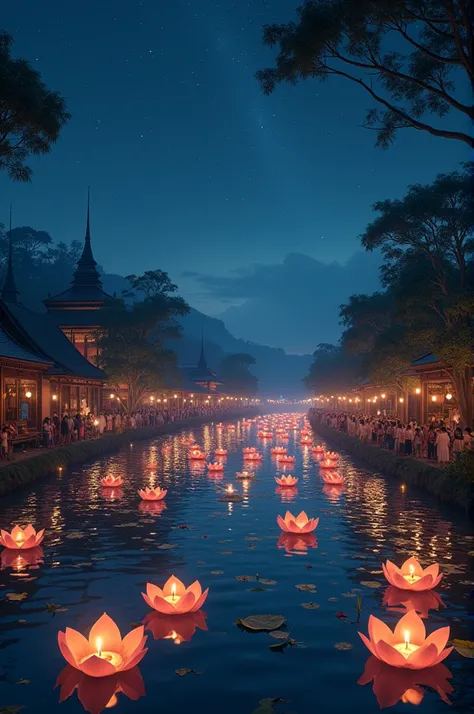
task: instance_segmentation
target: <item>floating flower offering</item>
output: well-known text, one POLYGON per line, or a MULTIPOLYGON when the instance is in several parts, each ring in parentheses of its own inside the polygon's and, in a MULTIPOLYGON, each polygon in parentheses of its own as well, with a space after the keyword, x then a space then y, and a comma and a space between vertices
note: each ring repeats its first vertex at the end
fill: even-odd
POLYGON ((289 463, 293 464, 295 461, 295 456, 283 455, 278 455, 277 460, 281 463, 289 463))
POLYGON ((218 462, 211 462, 207 464, 207 466, 208 470, 214 472, 220 472, 224 470, 224 466, 222 463, 218 462))
POLYGON ((203 592, 200 584, 197 580, 187 587, 173 575, 166 581, 162 589, 152 583, 147 583, 146 588, 146 594, 142 593, 143 598, 151 608, 165 615, 182 615, 187 613, 196 612, 200 609, 208 597, 209 588, 203 592))
POLYGON ((324 457, 325 460, 329 460, 338 461, 339 457, 339 456, 336 452, 332 452, 328 451, 330 452, 325 452, 324 457))
POLYGON ((427 637, 424 623, 416 612, 412 610, 402 617, 396 625, 394 632, 382 621, 371 615, 368 622, 369 638, 359 632, 360 637, 371 653, 380 660, 394 667, 414 669, 423 669, 437 665, 449 655, 454 647, 445 648, 449 638, 450 630, 449 626, 437 629, 427 637))
POLYGON ((206 458, 206 454, 198 449, 192 449, 190 453, 189 454, 189 459, 194 460, 205 460, 206 458))
POLYGON ((303 437, 305 438, 300 439, 300 445, 309 445, 312 443, 311 438, 307 437, 303 437))
POLYGON ((242 451, 243 451, 244 454, 253 453, 257 452, 255 447, 244 447, 242 451))
POLYGON ((151 488, 147 487, 144 489, 137 492, 143 500, 148 501, 159 501, 165 498, 167 494, 167 490, 158 487, 151 488))
POLYGON ((325 449, 324 446, 320 445, 316 445, 312 447, 312 451, 315 453, 324 453, 325 449))
POLYGON ((336 486, 343 485, 345 478, 337 472, 330 469, 327 473, 323 473, 322 478, 325 483, 336 486))
POLYGON ((107 488, 111 488, 118 487, 123 485, 123 479, 119 476, 108 475, 101 478, 101 485, 107 488))
POLYGON ((226 456, 228 452, 227 453, 227 449, 223 449, 223 448, 221 449, 216 449, 215 454, 217 456, 226 456))
POLYGON ((243 497, 236 493, 232 485, 230 483, 226 488, 223 496, 218 500, 220 501, 239 502, 243 501, 243 497))
POLYGON ((92 677, 106 677, 121 671, 125 671, 131 669, 137 665, 148 651, 144 648, 147 638, 144 634, 144 627, 140 626, 132 630, 122 639, 120 632, 116 624, 105 612, 92 627, 88 639, 76 630, 69 628, 58 633, 58 642, 61 653, 68 663, 73 667, 92 677))
POLYGON ((395 564, 388 560, 382 566, 385 577, 390 584, 397 588, 416 591, 420 592, 426 590, 430 590, 436 587, 442 579, 443 575, 439 573, 439 565, 435 563, 424 570, 416 558, 410 556, 399 569, 395 564))
POLYGON ((262 455, 254 451, 255 452, 248 452, 244 453, 244 460, 255 461, 259 461, 263 459, 262 455))
POLYGON ((288 453, 287 452, 287 448, 286 447, 276 446, 271 449, 271 453, 275 455, 284 454, 288 453))
POLYGON ((319 462, 319 468, 322 469, 336 469, 338 464, 337 460, 325 459, 319 462))
POLYGON ((255 471, 244 470, 236 473, 236 477, 239 479, 251 479, 255 477, 255 471))
POLYGON ((277 517, 277 522, 283 532, 301 534, 310 533, 315 530, 319 522, 319 518, 308 518, 307 514, 303 511, 297 516, 294 516, 291 512, 287 511, 284 518, 280 516, 277 517))
POLYGON ((236 427, 234 426, 236 425, 230 424, 227 426, 227 430, 230 431, 234 431, 236 427))
POLYGON ((2 529, 0 532, 0 544, 6 548, 12 550, 25 550, 37 547, 43 541, 44 535, 44 529, 37 532, 33 526, 30 524, 23 529, 20 525, 15 525, 10 533, 2 529))
POLYGON ((280 477, 275 477, 275 480, 278 485, 282 487, 293 487, 297 484, 299 479, 290 475, 283 475, 280 477))

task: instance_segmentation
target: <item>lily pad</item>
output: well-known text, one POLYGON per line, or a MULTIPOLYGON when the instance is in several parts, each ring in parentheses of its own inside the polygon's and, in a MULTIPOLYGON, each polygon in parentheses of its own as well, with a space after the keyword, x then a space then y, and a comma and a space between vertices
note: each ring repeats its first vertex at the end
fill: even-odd
POLYGON ((343 651, 347 651, 352 649, 352 644, 348 642, 339 642, 334 645, 335 649, 343 651))
POLYGON ((52 613, 53 615, 58 612, 66 612, 67 610, 68 609, 60 605, 52 603, 46 603, 46 608, 47 612, 52 613))
MULTIPOLYGON (((77 531, 72 531, 65 536, 65 538, 70 539, 79 539, 83 538, 85 534, 83 532, 77 531)), ((1 713, 1 709, 0 711, 1 713)))
POLYGON ((298 584, 294 586, 297 590, 302 591, 314 592, 315 591, 317 586, 314 584, 298 584))
POLYGON ((246 582, 253 581, 257 580, 257 577, 254 575, 237 575, 239 576, 235 576, 235 579, 240 582, 246 582))
POLYGON ((272 638, 279 640, 285 640, 289 638, 289 633, 278 630, 273 631, 268 633, 272 638))
POLYGON ((453 639, 452 644, 457 652, 462 656, 468 658, 474 658, 474 642, 466 640, 453 639))
POLYGON ((309 610, 314 610, 319 609, 320 605, 318 603, 312 602, 308 602, 306 603, 302 603, 301 606, 302 607, 309 610))
POLYGON ((285 700, 279 698, 265 698, 259 701, 259 707, 253 711, 252 714, 273 714, 275 710, 274 705, 285 700))
POLYGON ((275 580, 262 578, 258 578, 259 582, 265 585, 276 585, 277 583, 277 581, 275 580))
POLYGON ((241 619, 237 619, 236 624, 243 627, 248 630, 257 632, 258 631, 265 631, 269 632, 281 628, 285 622, 285 618, 280 615, 275 615, 268 614, 264 615, 254 615, 241 619))
POLYGON ((376 581, 361 581, 361 585, 368 588, 376 589, 382 587, 382 584, 376 581))
POLYGON ((27 597, 27 593, 7 593, 5 596, 6 599, 10 601, 22 601, 26 599, 27 597))

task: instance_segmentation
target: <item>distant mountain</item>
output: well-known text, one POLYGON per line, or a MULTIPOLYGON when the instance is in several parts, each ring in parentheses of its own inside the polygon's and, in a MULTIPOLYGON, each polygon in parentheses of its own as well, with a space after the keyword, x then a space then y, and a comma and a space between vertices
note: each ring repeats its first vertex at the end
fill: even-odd
POLYGON ((251 369, 259 379, 259 396, 286 397, 296 398, 305 395, 305 390, 301 380, 306 374, 311 363, 311 355, 287 355, 283 349, 266 346, 236 338, 228 331, 223 321, 203 314, 192 308, 190 313, 180 320, 183 330, 181 339, 173 342, 169 345, 177 352, 179 364, 186 365, 196 364, 199 357, 202 329, 204 336, 204 349, 209 366, 217 372, 224 354, 244 352, 252 355, 256 360, 256 365, 251 369))

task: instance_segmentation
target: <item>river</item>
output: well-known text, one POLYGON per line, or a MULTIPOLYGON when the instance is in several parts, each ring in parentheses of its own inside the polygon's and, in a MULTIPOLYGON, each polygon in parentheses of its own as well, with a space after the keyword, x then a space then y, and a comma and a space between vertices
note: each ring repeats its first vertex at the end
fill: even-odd
MULTIPOLYGON (((339 490, 323 486, 312 450, 300 445, 297 432, 292 432, 286 445, 297 461, 289 471, 299 478, 297 489, 278 490, 273 478, 280 470, 269 450, 275 442, 258 439, 256 427, 234 421, 235 431, 217 430, 214 423, 135 445, 83 467, 67 469, 1 500, 0 526, 8 530, 17 522, 47 529, 41 552, 20 564, 3 551, 0 575, 0 713, 37 712, 72 714, 85 711, 77 696, 98 709, 106 704, 122 714, 205 712, 212 714, 315 714, 378 713, 377 695, 398 701, 389 711, 406 712, 414 702, 427 714, 449 711, 439 692, 451 699, 451 712, 468 712, 474 698, 471 660, 453 652, 445 662, 449 676, 439 672, 429 681, 399 678, 380 670, 374 683, 358 684, 370 655, 357 633, 366 633, 370 613, 393 627, 405 608, 393 599, 389 608, 383 601, 390 596, 380 566, 387 558, 399 564, 413 553, 424 563, 438 562, 445 576, 438 589, 441 599, 425 618, 428 632, 449 624, 452 637, 473 640, 474 539, 471 525, 461 511, 451 510, 426 494, 405 488, 397 481, 356 466, 346 454, 341 456, 345 485, 339 490), (172 573, 187 584, 197 579, 210 591, 202 612, 175 625, 149 618, 148 651, 137 670, 121 683, 121 691, 105 694, 102 680, 86 684, 70 672, 64 687, 53 688, 66 664, 57 645, 57 631, 70 627, 85 633, 104 611, 118 623, 123 635, 151 612, 141 596, 148 581, 161 586, 172 573), (269 613, 283 616, 293 645, 278 651, 269 647, 282 642, 265 633, 251 633, 236 626, 237 618, 269 613), (283 539, 275 518, 287 509, 321 518, 313 540, 306 544, 283 539), (209 476, 204 466, 190 464, 184 439, 193 439, 209 453, 219 446, 228 449, 223 475, 209 476), (255 446, 265 456, 245 488, 234 477, 242 468, 242 446, 255 446), (139 499, 137 489, 153 482, 169 490, 165 500, 151 512, 139 499), (110 472, 123 478, 122 489, 103 489, 99 479, 110 472), (227 483, 232 483, 244 499, 239 504, 220 501, 227 483), (282 702, 258 704, 266 698, 282 698, 282 702), (362 609, 359 624, 356 603, 359 595, 362 609), (180 677, 176 670, 194 670, 180 677)), ((421 608, 434 606, 429 597, 421 608)))

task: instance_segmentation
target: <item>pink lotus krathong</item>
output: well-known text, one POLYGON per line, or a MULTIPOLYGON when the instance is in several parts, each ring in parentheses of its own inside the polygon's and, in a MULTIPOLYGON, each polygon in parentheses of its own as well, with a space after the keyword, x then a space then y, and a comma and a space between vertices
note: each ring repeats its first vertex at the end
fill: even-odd
POLYGON ((146 588, 146 593, 142 593, 143 598, 151 608, 165 615, 181 615, 192 612, 196 612, 202 607, 208 596, 209 588, 203 592, 200 584, 197 580, 187 587, 176 577, 173 574, 167 581, 163 587, 163 589, 151 583, 147 583, 146 588))
POLYGON ((39 546, 43 540, 44 536, 44 529, 37 532, 33 526, 30 524, 23 529, 20 525, 15 525, 10 533, 2 529, 0 532, 0 545, 12 550, 27 550, 39 546))
POLYGON ((416 558, 410 556, 399 569, 395 564, 388 560, 382 566, 385 577, 390 584, 397 588, 419 592, 433 589, 439 584, 442 579, 443 575, 439 573, 439 565, 435 563, 424 570, 416 558))
POLYGON ((139 490, 138 493, 143 501, 161 501, 166 497, 167 493, 167 489, 162 489, 158 486, 153 488, 146 487, 142 490, 139 490))
POLYGON ((280 516, 277 517, 277 522, 282 531, 289 533, 302 534, 310 533, 315 530, 319 522, 319 518, 308 518, 307 514, 303 511, 297 516, 294 516, 291 512, 287 511, 284 518, 280 516))

